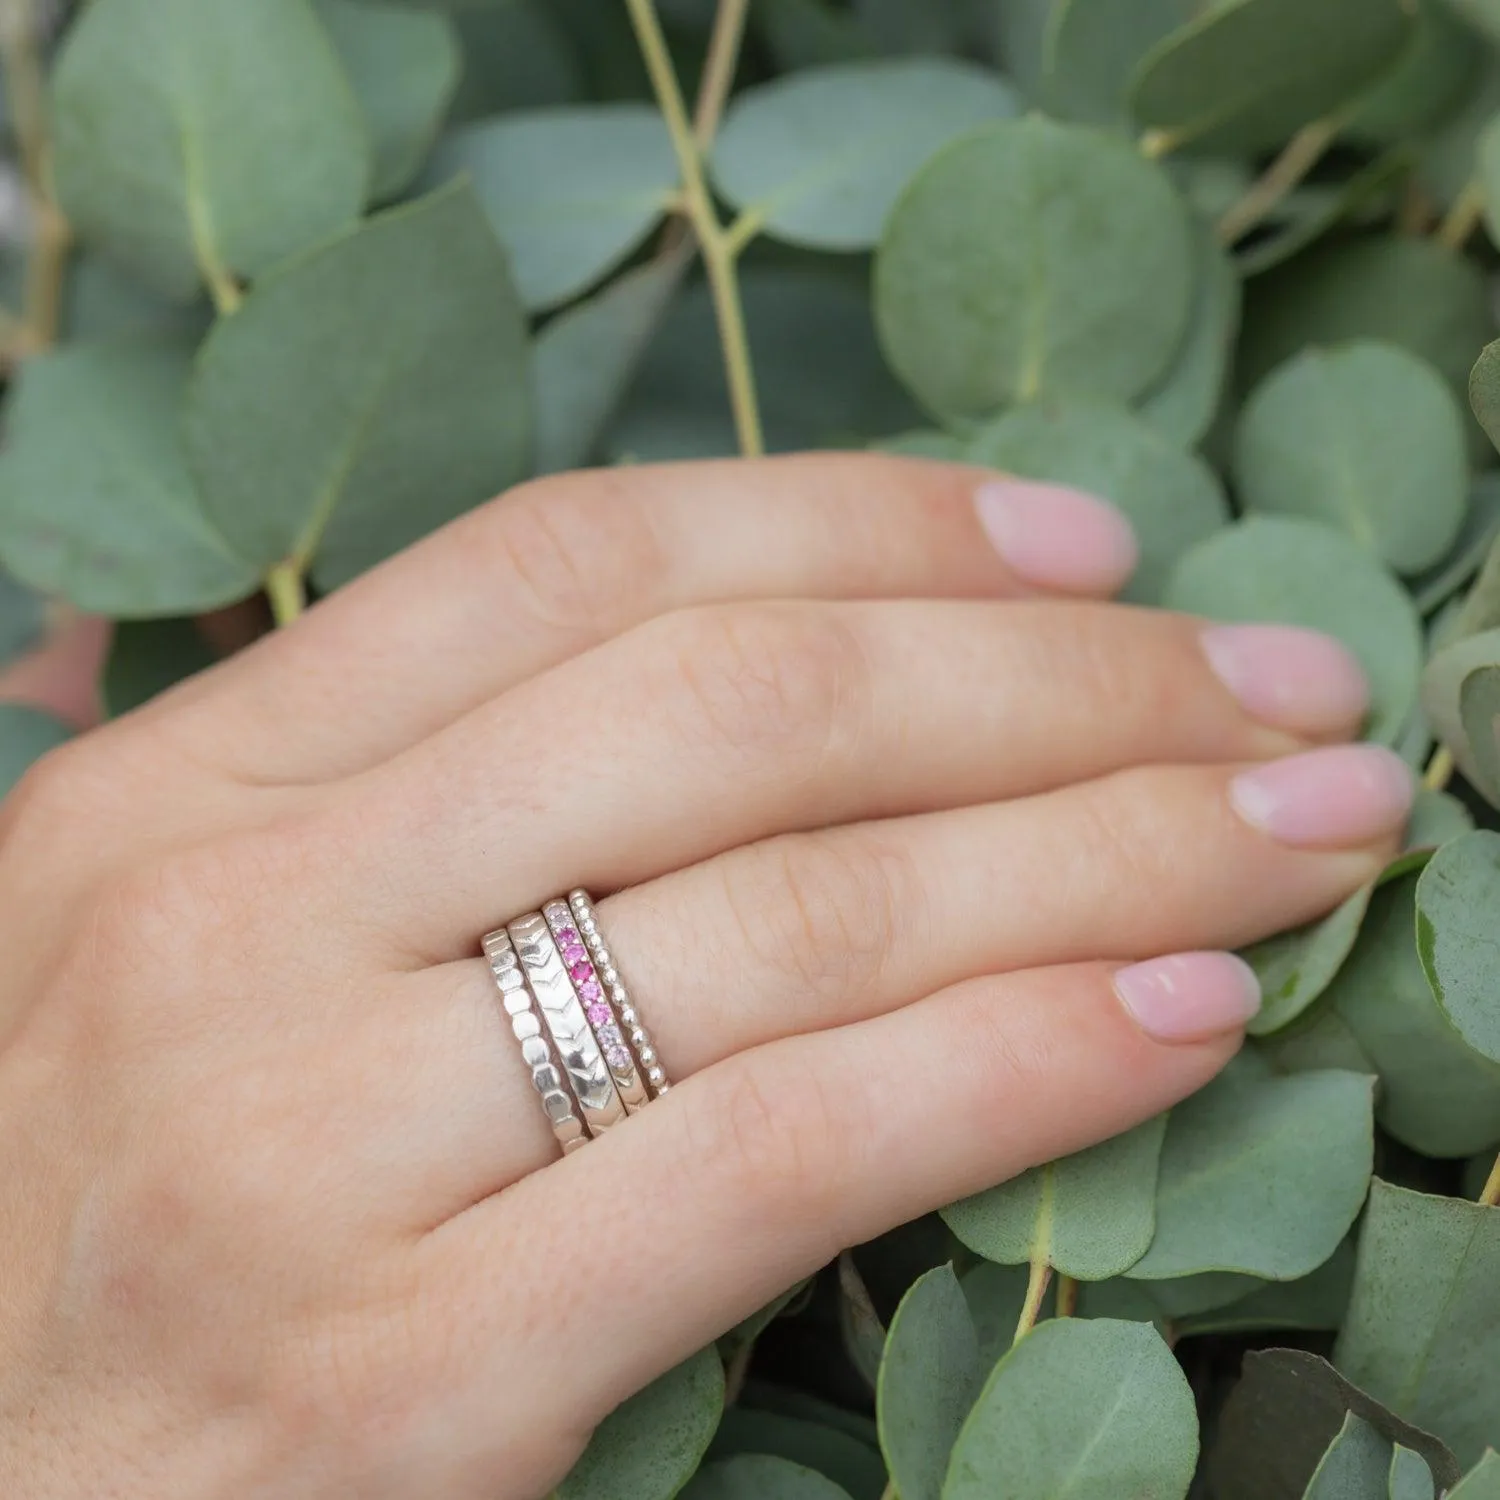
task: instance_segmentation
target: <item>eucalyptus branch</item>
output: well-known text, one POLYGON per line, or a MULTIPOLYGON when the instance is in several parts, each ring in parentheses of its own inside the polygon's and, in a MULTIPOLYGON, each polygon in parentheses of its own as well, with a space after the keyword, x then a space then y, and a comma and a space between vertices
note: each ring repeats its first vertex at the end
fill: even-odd
POLYGON ((749 0, 720 0, 711 34, 694 115, 694 134, 699 153, 705 156, 712 146, 734 78, 745 28, 749 0))
POLYGON ((1346 117, 1340 112, 1308 124, 1294 135, 1280 154, 1239 200, 1222 215, 1215 227, 1221 244, 1233 245, 1254 228, 1304 179, 1332 145, 1346 117))
POLYGON ((1060 1318, 1075 1317, 1079 1293, 1079 1283, 1072 1277, 1060 1274, 1058 1278, 1056 1298, 1056 1315, 1060 1318))
POLYGON ((1477 178, 1469 181, 1442 220, 1434 236, 1437 242, 1455 253, 1461 251, 1481 220, 1485 205, 1485 191, 1482 182, 1477 178))
POLYGON ((1500 1155, 1496 1160, 1477 1201, 1484 1206, 1495 1206, 1500 1205, 1500 1155))
MULTIPOLYGON (((737 251, 720 221, 707 184, 703 154, 692 126, 653 0, 625 0, 654 92, 673 144, 682 178, 683 213, 695 232, 703 258, 718 325, 739 448, 746 457, 764 453, 764 442, 738 280, 737 251)), ((738 0, 723 0, 722 8, 738 14, 742 26, 744 9, 738 0)))

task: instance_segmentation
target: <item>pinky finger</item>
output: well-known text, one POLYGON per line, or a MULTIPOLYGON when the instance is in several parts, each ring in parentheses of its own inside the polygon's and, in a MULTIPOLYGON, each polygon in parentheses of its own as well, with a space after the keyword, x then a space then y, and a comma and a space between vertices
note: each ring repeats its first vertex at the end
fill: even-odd
POLYGON ((462 1390, 450 1393, 474 1424, 484 1424, 496 1389, 514 1389, 520 1370, 543 1392, 566 1386, 584 1432, 618 1403, 840 1251, 925 1212, 1131 1127, 1203 1086, 1233 1054, 1258 999, 1254 977, 1228 954, 1193 954, 1114 971, 1096 964, 1044 969, 968 982, 901 1011, 848 1027, 776 1042, 729 1059, 686 1081, 623 1129, 476 1206, 433 1232, 423 1244, 424 1305, 464 1376, 462 1390))

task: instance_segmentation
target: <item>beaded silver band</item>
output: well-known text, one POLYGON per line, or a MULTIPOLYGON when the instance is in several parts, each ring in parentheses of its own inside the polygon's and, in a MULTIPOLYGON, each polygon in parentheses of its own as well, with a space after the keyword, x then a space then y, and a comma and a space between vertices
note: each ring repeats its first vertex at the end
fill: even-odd
POLYGON ((648 1032, 641 1019, 626 985, 614 964, 613 957, 601 933, 591 898, 585 889, 576 889, 569 894, 568 902, 578 929, 637 1063, 653 1098, 660 1098, 672 1087, 648 1032))
POLYGON ((504 1009, 530 1071, 532 1082, 554 1134, 565 1154, 582 1146, 590 1139, 538 1016, 508 932, 502 928, 483 937, 482 945, 504 1009))
POLYGON ((591 1135, 598 1135, 625 1117, 625 1108, 547 922, 539 911, 506 924, 527 986, 547 1028, 584 1121, 591 1135))
POLYGON ((635 1056, 628 1046, 600 976, 597 972, 568 902, 560 899, 547 903, 543 911, 587 1020, 593 1031, 627 1114, 632 1114, 648 1103, 651 1097, 637 1067, 635 1056))

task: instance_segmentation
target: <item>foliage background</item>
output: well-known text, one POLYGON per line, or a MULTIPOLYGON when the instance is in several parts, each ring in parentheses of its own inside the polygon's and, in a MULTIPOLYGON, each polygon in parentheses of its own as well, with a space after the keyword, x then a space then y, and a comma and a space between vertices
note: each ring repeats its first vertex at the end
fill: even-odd
MULTIPOLYGON (((7 170, 0 182, 0 343, 7 380, 0 488, 0 658, 35 640, 49 610, 95 610, 120 620, 104 691, 123 713, 212 659, 201 616, 252 598, 279 623, 408 542, 528 475, 595 463, 874 443, 1092 487, 1128 511, 1144 542, 1132 599, 1232 619, 1279 619, 1333 630, 1363 658, 1376 689, 1368 735, 1397 746, 1427 780, 1402 861, 1326 919, 1252 950, 1268 996, 1249 1046, 1223 1077, 1167 1116, 859 1248, 621 1408, 559 1491, 566 1500, 940 1500, 1156 1497, 1500 1498, 1500 1124, 1500 546, 1500 352, 1493 348, 1500 166, 1500 0, 93 0, 0 2, 7 170)), ((40 713, 0 708, 0 789, 68 731, 40 713)))

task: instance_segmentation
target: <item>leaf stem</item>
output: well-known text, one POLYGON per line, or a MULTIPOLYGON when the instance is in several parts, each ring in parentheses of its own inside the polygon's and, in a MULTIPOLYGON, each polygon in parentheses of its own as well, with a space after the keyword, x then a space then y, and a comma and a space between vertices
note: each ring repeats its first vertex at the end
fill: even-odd
POLYGON ((881 1495, 880 1500, 900 1500, 899 1492, 897 1488, 895 1479, 892 1477, 887 1484, 881 1495))
POLYGON ((1031 1259, 1026 1295, 1013 1339, 1013 1347, 1032 1331, 1039 1317, 1052 1272, 1050 1260, 1044 1254, 1031 1259))
MULTIPOLYGON (((683 210, 698 239, 717 319, 738 443, 743 456, 757 456, 764 452, 764 440, 738 280, 737 250, 721 224, 707 185, 703 156, 691 122, 653 0, 625 0, 648 73, 677 156, 682 179, 683 210)), ((744 6, 736 0, 722 0, 737 25, 743 26, 744 6)))
POLYGON ((1056 1295, 1056 1315, 1060 1318, 1067 1318, 1076 1316, 1079 1288, 1078 1282, 1072 1277, 1059 1274, 1056 1295))
POLYGON ((1456 253, 1462 250, 1481 220, 1485 206, 1485 190, 1482 182, 1477 177, 1467 183, 1440 223, 1434 237, 1437 243, 1456 253))
POLYGON ((303 572, 295 562, 289 561, 275 566, 267 573, 264 584, 276 626, 284 627, 292 623, 304 613, 306 608, 306 590, 303 572))
POLYGON ((1452 753, 1446 745, 1439 745, 1431 757, 1423 774, 1423 785, 1426 790, 1436 792, 1444 790, 1453 776, 1456 767, 1452 753))
POLYGON ((1496 1161, 1478 1198, 1478 1203, 1485 1206, 1495 1206, 1500 1205, 1500 1156, 1496 1161))
POLYGON ((1239 200, 1222 215, 1216 226, 1217 238, 1226 246, 1235 244, 1262 221, 1307 175, 1332 145, 1344 122, 1344 114, 1340 112, 1309 123, 1294 135, 1279 155, 1239 200))
POLYGON ((712 145, 735 76, 750 0, 720 0, 711 34, 694 114, 694 136, 700 156, 706 156, 712 145))

